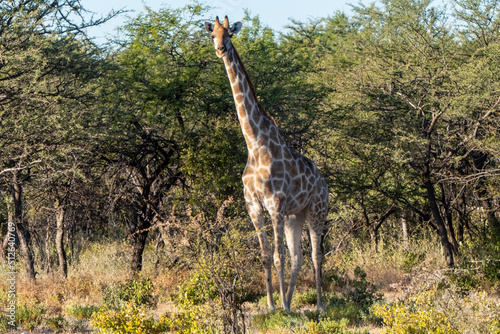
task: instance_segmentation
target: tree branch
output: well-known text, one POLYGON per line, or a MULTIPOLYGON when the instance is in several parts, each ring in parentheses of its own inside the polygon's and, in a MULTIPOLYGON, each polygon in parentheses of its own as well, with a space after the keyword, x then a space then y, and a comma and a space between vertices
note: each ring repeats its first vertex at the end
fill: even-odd
POLYGON ((36 160, 25 166, 13 168, 3 169, 5 170, 0 171, 0 175, 5 174, 3 173, 13 172, 26 169, 32 166, 33 165, 37 164, 43 161, 41 160, 36 160))

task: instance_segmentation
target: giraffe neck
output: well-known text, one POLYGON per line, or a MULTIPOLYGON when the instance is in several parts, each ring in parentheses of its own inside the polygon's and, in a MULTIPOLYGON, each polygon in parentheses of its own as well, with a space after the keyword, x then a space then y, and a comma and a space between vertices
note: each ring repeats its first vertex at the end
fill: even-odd
POLYGON ((277 127, 273 119, 261 106, 257 98, 256 93, 239 55, 233 45, 230 49, 225 57, 223 58, 230 82, 242 131, 249 151, 266 144, 269 139, 281 142, 277 127))

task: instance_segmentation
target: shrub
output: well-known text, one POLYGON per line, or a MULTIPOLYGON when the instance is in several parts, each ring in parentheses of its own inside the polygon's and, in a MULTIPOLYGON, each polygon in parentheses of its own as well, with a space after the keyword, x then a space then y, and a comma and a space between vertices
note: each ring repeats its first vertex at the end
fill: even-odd
POLYGON ((276 311, 267 313, 255 315, 252 319, 253 326, 263 331, 270 330, 279 330, 284 328, 291 329, 295 329, 302 326, 307 320, 307 318, 298 313, 291 312, 289 313, 281 309, 277 309, 276 311))
POLYGON ((404 259, 402 264, 400 265, 400 269, 408 273, 412 272, 415 267, 422 263, 425 259, 425 255, 423 254, 419 254, 412 252, 406 252, 404 255, 404 259))
POLYGON ((401 302, 389 304, 377 304, 373 306, 374 314, 383 318, 387 333, 496 333, 500 333, 500 306, 484 292, 474 292, 464 297, 461 293, 449 289, 442 291, 436 286, 415 294, 401 302))
MULTIPOLYGON (((303 293, 293 294, 293 299, 297 305, 315 305, 317 302, 317 294, 316 289, 311 289, 303 293)), ((267 303, 267 298, 266 301, 267 303)))
POLYGON ((481 281, 480 277, 472 272, 468 271, 463 273, 452 273, 447 275, 450 283, 459 293, 465 296, 469 292, 476 289, 481 285, 481 281))
POLYGON ((255 315, 252 319, 253 326, 263 332, 269 331, 283 333, 324 334, 340 334, 363 333, 368 333, 368 330, 354 331, 347 328, 350 324, 348 319, 333 319, 327 316, 320 315, 316 312, 307 312, 303 315, 299 313, 287 313, 283 310, 279 309, 274 312, 270 312, 266 314, 255 315))
POLYGON ((183 306, 188 305, 200 305, 205 303, 211 300, 216 300, 219 296, 218 291, 213 281, 205 274, 201 271, 196 271, 191 275, 190 279, 180 285, 177 292, 174 294, 172 296, 176 304, 183 306))
MULTIPOLYGON (((279 292, 275 291, 274 291, 272 296, 274 304, 279 306, 280 304, 280 297, 279 292)), ((263 307, 267 307, 267 295, 261 297, 258 303, 259 306, 263 307)))
POLYGON ((156 320, 152 317, 148 316, 142 308, 136 306, 132 301, 127 304, 122 306, 122 308, 118 310, 110 309, 104 310, 94 313, 91 319, 91 324, 105 333, 121 334, 138 333, 148 333, 153 334, 158 333, 162 333, 171 329, 173 325, 171 320, 166 317, 162 317, 158 320, 156 320))
POLYGON ((485 278, 491 282, 499 283, 500 279, 500 260, 495 260, 497 261, 484 261, 484 267, 483 271, 485 278))
POLYGON ((374 285, 367 281, 367 275, 359 266, 354 269, 354 274, 356 278, 353 282, 353 290, 347 293, 346 295, 349 300, 356 305, 360 307, 363 311, 368 312, 369 308, 377 301, 379 301, 382 299, 382 295, 376 291, 378 290, 374 285))
POLYGON ((93 313, 97 312, 99 311, 99 307, 92 305, 84 305, 82 306, 75 304, 66 308, 66 312, 67 314, 75 317, 75 318, 84 319, 90 319, 93 313))
POLYGON ((60 313, 57 317, 47 318, 46 317, 45 321, 54 331, 57 331, 65 327, 66 322, 64 318, 60 313))
POLYGON ((349 324, 347 319, 336 320, 328 319, 324 319, 318 322, 312 321, 307 322, 304 327, 303 333, 314 334, 345 334, 358 333, 369 334, 368 329, 362 330, 355 330, 355 331, 348 329, 349 324))
POLYGON ((43 305, 36 303, 31 306, 21 305, 17 307, 16 312, 16 319, 17 323, 28 330, 32 330, 41 323, 43 319, 43 315, 46 311, 46 309, 43 305))
POLYGON ((91 316, 91 324, 103 333, 118 334, 132 334, 145 333, 152 334, 170 332, 181 333, 204 334, 209 334, 214 332, 201 317, 207 312, 199 307, 192 307, 191 312, 167 313, 156 319, 142 307, 137 307, 132 301, 127 304, 118 310, 109 309, 96 312, 91 316))
POLYGON ((156 306, 156 301, 154 291, 154 285, 152 281, 149 277, 147 277, 141 280, 136 280, 134 279, 124 283, 118 282, 109 284, 103 291, 102 296, 105 308, 117 310, 121 309, 122 305, 131 303, 137 306, 153 307, 156 306))

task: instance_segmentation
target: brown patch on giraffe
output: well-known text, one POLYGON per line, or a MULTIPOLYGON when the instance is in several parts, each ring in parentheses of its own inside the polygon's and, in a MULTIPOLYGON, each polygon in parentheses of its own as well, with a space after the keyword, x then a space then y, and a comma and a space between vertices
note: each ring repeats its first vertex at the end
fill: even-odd
POLYGON ((307 183, 307 191, 310 192, 313 190, 313 184, 311 183, 307 183))
POLYGON ((258 148, 267 146, 267 141, 265 137, 263 136, 259 136, 256 141, 256 147, 258 148))
POLYGON ((284 180, 287 174, 283 169, 280 169, 272 167, 271 170, 271 174, 273 177, 273 178, 282 180, 282 179, 284 180))
POLYGON ((270 151, 274 159, 279 160, 281 160, 283 157, 283 152, 282 148, 278 145, 274 144, 276 143, 271 143, 270 147, 270 151))
POLYGON ((274 187, 273 182, 268 180, 264 185, 264 197, 267 198, 273 195, 274 191, 274 187))
POLYGON ((240 104, 242 103, 244 99, 244 95, 241 93, 237 95, 236 94, 235 99, 236 103, 240 104))
POLYGON ((297 175, 298 169, 297 162, 294 160, 290 161, 289 161, 287 165, 288 169, 290 175, 295 176, 293 175, 297 175))
POLYGON ((253 166, 251 165, 247 165, 244 171, 243 176, 247 175, 251 175, 255 172, 253 166))
POLYGON ((283 185, 284 181, 279 179, 274 179, 272 180, 273 186, 273 188, 276 189, 282 189, 283 187, 283 185))
POLYGON ((272 157, 268 149, 264 146, 265 147, 262 147, 258 150, 259 162, 261 166, 268 166, 273 167, 271 166, 272 162, 272 157))
POLYGON ((287 163, 291 161, 292 159, 292 155, 290 151, 290 149, 289 149, 285 146, 284 146, 282 151, 283 153, 283 159, 287 161, 287 163))
MULTIPOLYGON (((247 109, 253 105, 253 103, 251 103, 250 98, 247 96, 244 97, 244 102, 245 106, 247 109)), ((253 108, 250 108, 252 111, 253 113, 253 108)))
POLYGON ((307 179, 305 175, 301 175, 301 185, 306 185, 307 183, 307 179))
POLYGON ((272 169, 277 170, 284 170, 285 168, 285 163, 283 161, 277 160, 275 161, 273 161, 272 168, 272 169))
POLYGON ((268 180, 270 177, 270 171, 269 169, 265 167, 260 167, 262 168, 258 168, 257 172, 258 176, 256 179, 258 179, 259 182, 262 182, 262 180, 268 180))
POLYGON ((248 82, 245 80, 243 80, 241 86, 242 91, 246 93, 247 93, 247 92, 249 88, 248 82))
MULTIPOLYGON (((266 117, 262 117, 260 122, 259 127, 260 128, 262 132, 267 133, 269 132, 270 128, 272 125, 272 123, 270 119, 266 117)), ((273 133, 274 136, 278 133, 273 133)))
POLYGON ((246 122, 242 122, 242 129, 245 135, 252 137, 258 132, 258 130, 254 122, 251 119, 246 122))

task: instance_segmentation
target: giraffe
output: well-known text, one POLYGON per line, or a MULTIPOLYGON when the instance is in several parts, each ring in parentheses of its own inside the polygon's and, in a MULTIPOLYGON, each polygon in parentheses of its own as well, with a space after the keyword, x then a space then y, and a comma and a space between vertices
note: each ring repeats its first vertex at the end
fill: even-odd
POLYGON ((248 151, 247 163, 242 176, 244 187, 244 195, 247 211, 257 232, 264 269, 268 307, 274 311, 272 279, 272 264, 273 260, 278 273, 279 287, 282 308, 289 312, 296 281, 302 262, 301 235, 305 220, 307 220, 311 243, 317 293, 317 309, 322 310, 321 293, 321 265, 322 259, 321 248, 322 236, 328 208, 328 191, 326 183, 315 164, 310 160, 290 149, 280 135, 275 121, 264 109, 258 101, 256 92, 241 60, 231 41, 232 36, 241 30, 242 22, 236 22, 230 27, 227 15, 222 25, 217 17, 214 24, 205 21, 205 29, 213 39, 216 55, 223 59, 230 82, 239 120, 248 151), (284 263, 284 234, 291 257, 291 272, 288 288, 285 294, 284 263), (268 211, 272 224, 274 235, 274 257, 271 253, 263 215, 264 208, 268 211))

